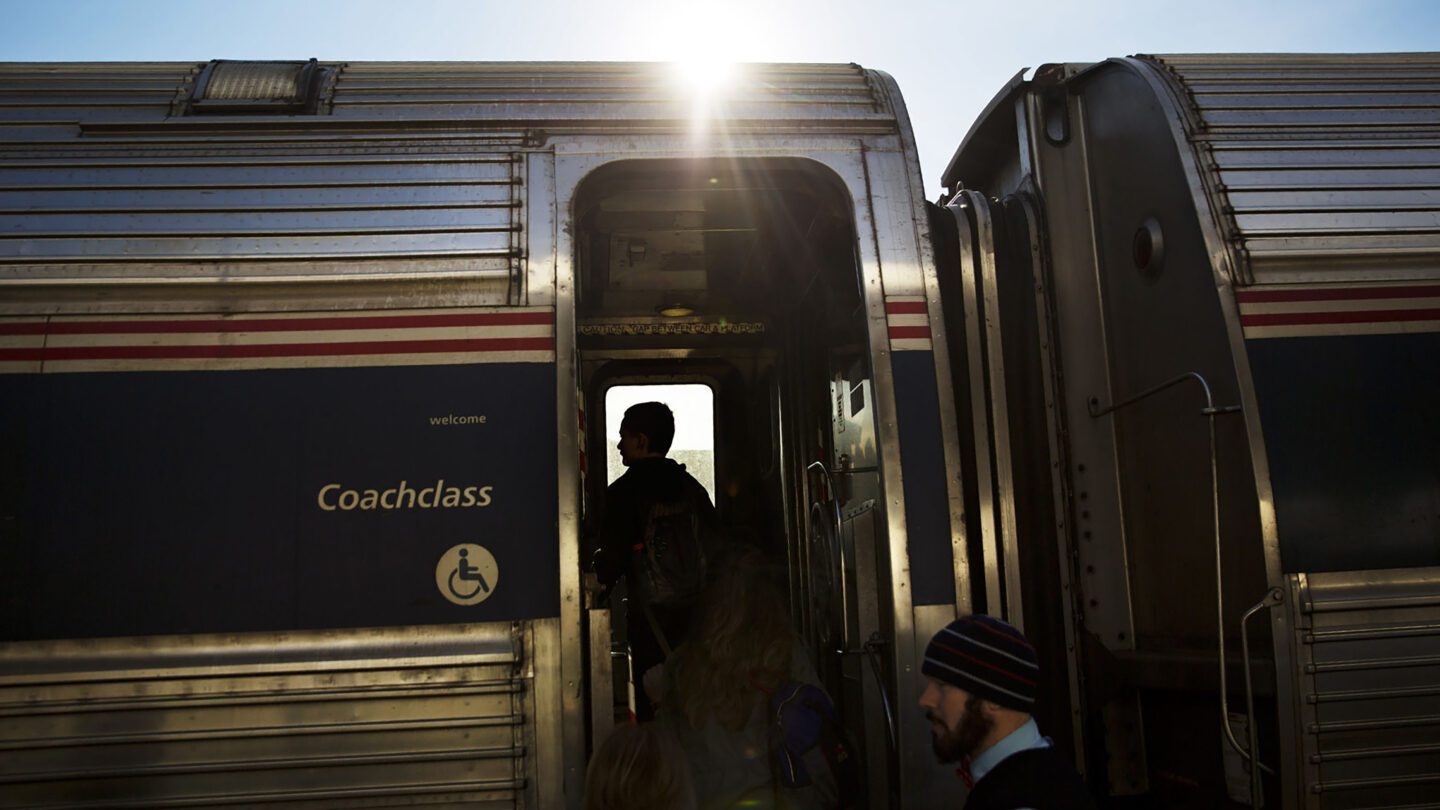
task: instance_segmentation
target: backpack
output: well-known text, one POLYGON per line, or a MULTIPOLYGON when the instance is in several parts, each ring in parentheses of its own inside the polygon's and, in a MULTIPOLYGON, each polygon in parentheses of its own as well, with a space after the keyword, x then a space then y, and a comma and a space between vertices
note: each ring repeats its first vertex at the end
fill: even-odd
POLYGON ((635 572, 631 580, 633 598, 641 606, 678 607, 694 604, 705 586, 708 554, 706 532, 692 498, 687 497, 676 500, 651 502, 647 511, 642 541, 634 557, 635 572))
POLYGON ((856 808, 863 799, 859 776, 860 764, 853 755, 853 747, 830 698, 819 686, 794 681, 787 681, 780 684, 770 696, 770 723, 768 733, 771 771, 777 790, 806 788, 816 784, 816 770, 823 767, 829 772, 830 785, 816 787, 826 794, 833 789, 835 795, 826 795, 827 806, 845 809, 856 808))

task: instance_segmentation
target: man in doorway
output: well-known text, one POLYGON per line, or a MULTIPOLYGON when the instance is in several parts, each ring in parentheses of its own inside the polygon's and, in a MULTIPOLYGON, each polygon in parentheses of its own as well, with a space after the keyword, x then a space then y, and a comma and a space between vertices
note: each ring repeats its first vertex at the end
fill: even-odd
POLYGON ((928 681, 919 703, 931 722, 935 754, 942 763, 959 763, 959 774, 970 789, 964 810, 1049 810, 1094 809, 1096 804, 1069 760, 1041 735, 1033 715, 1039 669, 1034 648, 1018 629, 1000 620, 981 615, 968 615, 951 623, 932 638, 926 649, 922 670, 928 681))
MULTIPOLYGON (((647 553, 647 541, 656 535, 658 521, 665 520, 667 526, 694 527, 694 536, 688 540, 697 544, 717 525, 717 513, 704 487, 686 471, 684 466, 666 457, 675 433, 674 417, 669 407, 659 402, 644 402, 629 407, 622 420, 618 447, 626 472, 607 489, 594 568, 600 582, 608 586, 626 575, 628 596, 626 627, 631 651, 637 720, 651 720, 654 708, 641 685, 644 673, 663 662, 669 651, 681 643, 689 624, 691 606, 684 597, 667 599, 647 592, 637 578, 647 553)), ((682 537, 670 542, 685 542, 682 537)))

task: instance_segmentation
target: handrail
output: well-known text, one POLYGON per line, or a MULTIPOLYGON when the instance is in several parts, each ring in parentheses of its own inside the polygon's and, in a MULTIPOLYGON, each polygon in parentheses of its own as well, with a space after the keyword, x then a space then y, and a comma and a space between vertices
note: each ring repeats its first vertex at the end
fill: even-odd
MULTIPOLYGON (((1239 412, 1240 406, 1215 407, 1210 385, 1200 373, 1191 371, 1182 374, 1101 409, 1098 397, 1091 397, 1088 402, 1088 411, 1093 419, 1119 410, 1179 384, 1193 380, 1202 387, 1205 398, 1205 406, 1200 412, 1207 418, 1209 437, 1209 452, 1217 591, 1216 596, 1220 705, 1224 735, 1228 743, 1244 760, 1273 775, 1274 771, 1257 760, 1253 746, 1249 749, 1240 744, 1230 723, 1229 713, 1224 623, 1222 549, 1221 545, 1218 470, 1215 433, 1215 416, 1239 412)), ((1244 663, 1247 674, 1247 721, 1251 738, 1255 736, 1255 719, 1253 709, 1253 699, 1250 695, 1248 650, 1244 663)), ((1252 789, 1258 789, 1258 779, 1252 766, 1252 789)), ((1245 626, 1242 618, 1242 646, 1245 626)), ((1261 606, 1270 603, 1268 597, 1261 606)))
POLYGON ((841 541, 842 517, 832 474, 824 462, 816 461, 807 466, 807 471, 817 470, 824 476, 832 509, 834 524, 833 540, 835 544, 836 557, 840 565, 839 589, 842 603, 841 643, 836 652, 840 655, 862 654, 869 662, 877 689, 879 693, 886 722, 887 743, 891 754, 898 757, 898 745, 894 714, 880 667, 880 651, 885 643, 879 631, 875 631, 859 650, 849 650, 849 622, 844 549, 841 541))
MULTIPOLYGON (((824 477, 831 506, 833 521, 833 530, 830 536, 831 547, 827 549, 839 566, 838 587, 841 603, 841 614, 842 618, 840 630, 841 644, 842 648, 849 648, 848 595, 846 588, 846 576, 847 572, 841 535, 843 523, 833 478, 827 466, 822 461, 814 461, 806 467, 807 471, 818 470, 824 477)), ((812 501, 812 512, 821 504, 812 501)))
POLYGON ((1258 761, 1258 730, 1255 722, 1254 699, 1249 645, 1248 624, 1251 617, 1266 608, 1277 606, 1283 603, 1283 591, 1279 588, 1272 588, 1263 599, 1246 611, 1241 620, 1242 651, 1246 694, 1246 706, 1248 722, 1247 729, 1249 750, 1255 754, 1250 758, 1254 764, 1250 770, 1251 808, 1258 808, 1262 807, 1263 793, 1260 774, 1262 770, 1273 772, 1258 761))
POLYGON ((894 715, 885 686, 880 667, 880 650, 884 647, 884 642, 878 630, 873 633, 862 649, 870 663, 877 688, 880 694, 886 722, 887 740, 892 754, 898 757, 897 733, 894 715))

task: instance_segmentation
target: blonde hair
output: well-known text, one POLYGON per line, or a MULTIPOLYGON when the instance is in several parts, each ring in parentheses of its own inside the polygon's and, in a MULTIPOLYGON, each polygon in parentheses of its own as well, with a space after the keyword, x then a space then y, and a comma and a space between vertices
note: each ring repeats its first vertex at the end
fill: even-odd
POLYGON ((696 807, 693 787, 688 766, 678 741, 653 722, 642 725, 625 725, 616 728, 594 753, 587 769, 584 810, 692 810, 696 807))
POLYGON ((786 599, 767 575, 764 555, 755 548, 741 549, 719 566, 714 579, 701 598, 697 620, 688 633, 687 642, 677 651, 671 699, 691 728, 701 728, 711 719, 732 732, 744 727, 764 689, 772 690, 790 675, 795 635, 789 623, 786 599))

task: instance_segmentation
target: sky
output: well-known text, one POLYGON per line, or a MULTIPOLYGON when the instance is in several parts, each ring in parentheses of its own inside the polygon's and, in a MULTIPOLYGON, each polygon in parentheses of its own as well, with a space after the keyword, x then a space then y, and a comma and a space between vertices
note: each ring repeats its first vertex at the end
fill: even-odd
POLYGON ((286 0, 0 0, 0 61, 62 61, 258 59, 382 60, 564 60, 679 61, 699 58, 737 61, 850 62, 890 72, 902 89, 915 131, 928 198, 938 196, 943 168, 985 103, 1019 70, 1054 62, 1084 62, 1139 53, 1318 51, 1337 52, 1440 50, 1440 0, 1265 0, 1117 1, 831 0, 587 0, 286 0))

